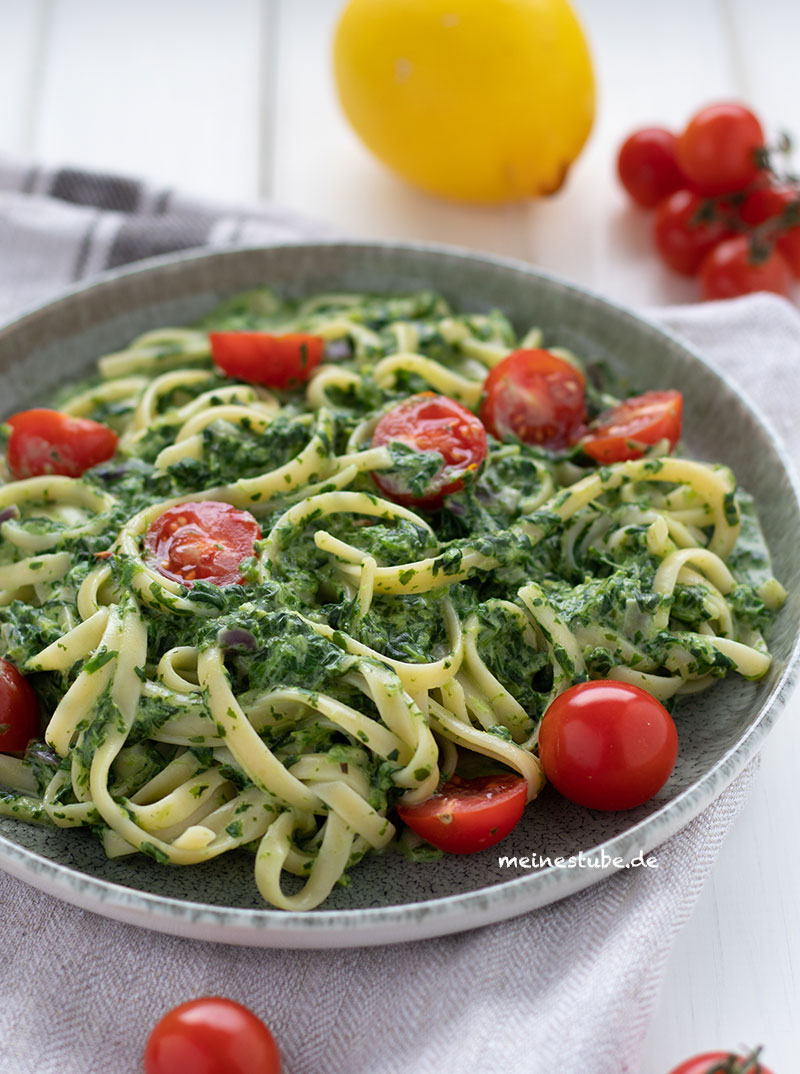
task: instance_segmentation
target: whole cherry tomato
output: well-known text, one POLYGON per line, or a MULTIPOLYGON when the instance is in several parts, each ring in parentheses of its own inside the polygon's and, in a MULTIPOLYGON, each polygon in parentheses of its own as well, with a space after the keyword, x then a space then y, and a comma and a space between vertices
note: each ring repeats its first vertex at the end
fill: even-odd
POLYGON ((422 393, 405 400, 384 414, 377 423, 372 442, 375 447, 395 442, 404 444, 420 452, 438 452, 442 459, 441 468, 419 488, 413 486, 403 474, 392 470, 373 472, 373 479, 383 495, 400 504, 418 506, 432 510, 440 507, 444 497, 461 489, 466 475, 476 471, 487 456, 487 440, 485 428, 478 418, 456 401, 433 393, 422 393))
POLYGON ((740 235, 728 239, 716 246, 704 259, 700 268, 701 295, 705 300, 725 299, 759 291, 766 291, 784 295, 791 294, 792 276, 788 264, 778 249, 769 246, 762 255, 754 254, 752 241, 747 235, 740 235))
POLYGON ((739 104, 723 102, 704 107, 693 117, 677 141, 677 156, 678 164, 696 190, 705 195, 718 195, 742 190, 755 180, 760 169, 757 153, 765 144, 764 132, 757 117, 748 109, 739 104))
POLYGON ((480 416, 487 429, 499 440, 518 439, 524 442, 556 450, 564 448, 573 441, 586 416, 585 401, 585 381, 582 372, 571 363, 543 349, 519 349, 494 366, 486 378, 480 416))
POLYGON ((749 227, 756 227, 770 221, 776 226, 771 231, 774 237, 777 248, 786 260, 795 275, 800 277, 800 186, 782 183, 757 187, 748 194, 740 209, 740 217, 749 227), (797 223, 781 226, 781 218, 798 221, 797 223))
POLYGON ((502 775, 464 779, 454 775, 434 796, 418 804, 396 807, 401 820, 417 834, 434 846, 449 853, 468 854, 490 847, 501 841, 516 825, 522 816, 527 799, 527 781, 520 776, 510 773, 502 775))
POLYGON ((657 209, 654 225, 654 236, 657 249, 665 263, 676 272, 690 276, 696 274, 704 257, 716 245, 731 234, 730 226, 722 219, 704 220, 703 213, 706 207, 706 199, 691 190, 679 190, 664 200, 657 209))
POLYGON ((637 204, 645 208, 653 208, 662 200, 673 192, 687 186, 687 180, 677 162, 676 152, 677 136, 664 128, 654 128, 639 129, 629 136, 622 145, 618 154, 617 169, 620 180, 628 193, 637 204))
POLYGON ((575 685, 556 697, 544 714, 539 732, 539 754, 545 776, 563 796, 580 805, 595 809, 615 811, 629 809, 644 803, 660 790, 674 768, 678 749, 678 739, 674 721, 661 703, 644 690, 631 684, 610 680, 596 680, 575 685))
POLYGON ((220 586, 244 583, 240 565, 243 560, 254 555, 254 545, 261 535, 260 527, 253 516, 226 503, 214 501, 200 501, 180 504, 169 508, 152 522, 144 538, 148 564, 166 577, 190 587, 196 580, 205 579, 220 586))
POLYGON ((247 1008, 231 1000, 218 997, 205 997, 186 1002, 165 1014, 154 1028, 147 1042, 144 1055, 145 1074, 256 1074, 281 1074, 280 1054, 272 1034, 265 1024, 247 1008))
POLYGON ((89 419, 72 417, 52 409, 33 409, 17 413, 5 421, 11 427, 6 456, 8 468, 13 476, 18 479, 52 474, 79 477, 87 470, 114 456, 118 440, 117 435, 107 426, 89 419))
POLYGON ((686 1060, 673 1070, 670 1074, 771 1074, 770 1070, 761 1064, 758 1060, 761 1048, 747 1056, 717 1051, 700 1054, 686 1060))
POLYGON ((4 659, 0 659, 0 752, 23 752, 30 741, 38 735, 40 727, 40 712, 37 696, 28 681, 11 663, 4 659))

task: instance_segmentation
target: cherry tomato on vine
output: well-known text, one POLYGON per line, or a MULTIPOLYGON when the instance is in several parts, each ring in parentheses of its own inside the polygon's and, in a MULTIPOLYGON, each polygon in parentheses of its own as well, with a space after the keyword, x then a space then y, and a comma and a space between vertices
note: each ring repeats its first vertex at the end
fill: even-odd
POLYGON ((679 190, 664 200, 658 207, 654 223, 654 238, 657 249, 664 262, 673 270, 684 275, 695 275, 705 255, 716 245, 731 234, 730 226, 722 219, 703 220, 702 215, 706 201, 701 195, 689 190, 679 190))
POLYGON ((691 120, 677 140, 677 158, 679 166, 689 179, 692 186, 704 195, 718 195, 742 190, 755 180, 760 170, 756 152, 765 144, 764 132, 757 117, 748 109, 736 103, 724 102, 710 105, 700 110, 691 120))
POLYGON ((640 458, 647 447, 665 439, 669 442, 672 451, 681 437, 682 394, 674 390, 648 392, 625 400, 615 407, 599 415, 590 425, 587 432, 580 442, 583 451, 602 464, 640 458))
POLYGON ((759 291, 765 291, 783 295, 790 295, 792 286, 792 277, 790 268, 780 251, 774 247, 768 248, 763 255, 754 256, 751 240, 747 235, 739 235, 728 239, 716 246, 703 260, 699 272, 702 297, 707 300, 725 299, 759 291))
POLYGON ((107 426, 89 419, 72 417, 52 409, 32 409, 15 414, 5 421, 12 429, 8 441, 6 457, 8 467, 13 477, 19 479, 52 474, 79 477, 87 470, 114 456, 118 440, 117 435, 107 426))
POLYGON ((611 680, 596 680, 573 686, 555 698, 544 714, 539 733, 539 755, 545 776, 562 795, 576 804, 590 808, 613 811, 629 809, 646 802, 666 783, 677 759, 678 739, 674 722, 662 704, 643 689, 628 683, 611 680))
POLYGON ((461 854, 473 853, 499 843, 516 825, 522 816, 527 799, 527 781, 520 776, 509 773, 501 775, 464 779, 455 775, 433 797, 414 805, 398 806, 397 811, 402 821, 418 835, 436 847, 448 853, 461 854))
POLYGON ((420 487, 414 487, 402 473, 391 470, 373 472, 373 479, 383 495, 400 504, 419 506, 432 510, 441 506, 444 497, 461 489, 466 475, 476 472, 488 454, 486 432, 481 421, 462 405, 447 397, 428 392, 410 397, 384 414, 377 423, 372 440, 373 447, 399 442, 421 452, 438 452, 443 459, 439 470, 420 487))
POLYGON ((771 1074, 771 1071, 758 1061, 758 1055, 761 1049, 747 1056, 718 1051, 701 1054, 688 1059, 672 1070, 670 1074, 771 1074))
POLYGON ((562 449, 572 442, 585 419, 585 378, 576 366, 544 349, 520 349, 512 353, 492 368, 485 381, 484 396, 480 409, 480 419, 497 440, 515 439, 555 450, 562 449))
POLYGON ((639 129, 629 136, 622 145, 618 154, 617 169, 620 180, 628 193, 637 204, 645 208, 654 208, 661 200, 677 190, 687 186, 687 180, 677 162, 676 152, 677 136, 664 128, 654 128, 639 129))
POLYGON ((190 587, 196 580, 204 579, 220 586, 244 583, 240 566, 243 560, 254 555, 254 543, 261 538, 260 528, 253 516, 226 503, 214 501, 200 501, 180 504, 169 508, 152 522, 144 538, 147 563, 164 576, 190 587))
POLYGON ((178 1074, 184 1072, 195 1074, 281 1074, 281 1062, 278 1048, 268 1027, 247 1008, 231 1000, 218 997, 205 997, 186 1002, 165 1014, 150 1033, 144 1053, 144 1074, 178 1074))
POLYGON ((253 383, 281 389, 307 381, 313 371, 322 359, 325 340, 321 337, 305 333, 290 333, 278 335, 254 331, 236 332, 211 332, 209 338, 214 362, 228 375, 253 383))
MULTIPOLYGON (((795 186, 785 183, 758 187, 748 194, 740 209, 740 216, 744 223, 751 227, 756 227, 770 221, 779 226, 781 216, 791 212, 792 217, 800 221, 800 186, 795 186)), ((775 229, 775 241, 777 248, 784 257, 795 275, 800 277, 800 222, 792 226, 775 229)))
POLYGON ((0 659, 0 752, 23 752, 30 741, 38 736, 40 726, 40 716, 38 700, 33 689, 27 680, 14 665, 4 659, 0 659))

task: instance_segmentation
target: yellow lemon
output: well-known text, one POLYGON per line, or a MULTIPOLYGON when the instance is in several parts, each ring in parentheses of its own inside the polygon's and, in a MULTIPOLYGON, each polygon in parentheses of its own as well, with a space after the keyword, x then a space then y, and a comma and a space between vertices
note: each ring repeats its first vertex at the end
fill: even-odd
POLYGON ((343 11, 334 40, 334 66, 339 96, 346 115, 366 146, 385 164, 414 185, 439 195, 481 203, 500 203, 556 191, 589 134, 594 116, 594 79, 588 47, 579 22, 566 0, 350 0, 343 11))

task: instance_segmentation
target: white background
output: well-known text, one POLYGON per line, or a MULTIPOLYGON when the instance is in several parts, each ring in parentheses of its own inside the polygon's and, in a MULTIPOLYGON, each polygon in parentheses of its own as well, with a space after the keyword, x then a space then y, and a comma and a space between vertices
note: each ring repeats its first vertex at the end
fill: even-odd
MULTIPOLYGON (((695 285, 662 269, 650 249, 648 217, 628 205, 613 176, 616 146, 632 128, 655 123, 680 127, 697 107, 710 100, 734 97, 747 101, 761 114, 772 135, 785 128, 800 134, 800 3, 789 0, 574 0, 590 38, 599 86, 599 116, 590 142, 559 195, 546 201, 499 209, 465 208, 434 200, 404 187, 370 158, 353 137, 338 110, 330 72, 330 40, 341 0, 0 0, 0 153, 137 174, 220 200, 272 199, 353 235, 437 240, 523 258, 637 308, 695 300, 695 285)), ((789 708, 766 745, 757 788, 722 852, 712 878, 675 948, 648 1039, 643 1074, 663 1074, 692 1052, 762 1042, 775 1074, 795 1072, 800 1035, 800 864, 795 770, 800 756, 800 699, 789 708)))

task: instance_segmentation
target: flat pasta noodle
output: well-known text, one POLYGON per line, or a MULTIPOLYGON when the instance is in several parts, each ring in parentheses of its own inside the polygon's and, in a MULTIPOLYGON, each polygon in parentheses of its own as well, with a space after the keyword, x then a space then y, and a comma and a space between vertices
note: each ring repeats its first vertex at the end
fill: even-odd
MULTIPOLYGON (((486 464, 434 514, 399 505, 380 495, 371 475, 402 466, 411 480, 431 459, 397 444, 371 446, 382 413, 416 392, 438 392, 476 411, 487 372, 516 348, 542 346, 539 328, 519 335, 501 312, 459 314, 439 295, 322 294, 291 303, 264 287, 233 298, 192 328, 157 328, 98 361, 99 378, 74 388, 60 403, 64 414, 107 422, 119 436, 118 455, 78 478, 47 474, 0 486, 0 644, 8 659, 34 678, 48 716, 44 739, 23 758, 0 755, 0 813, 30 822, 94 829, 109 857, 144 854, 163 864, 192 865, 240 848, 253 854, 255 882, 266 903, 288 911, 308 911, 323 902, 364 855, 403 847, 392 808, 425 800, 464 763, 519 773, 534 799, 544 783, 537 751, 539 722, 551 700, 574 683, 602 676, 637 684, 664 702, 709 687, 730 670, 756 680, 771 667, 764 632, 785 594, 770 570, 751 503, 726 467, 654 451, 647 457, 600 467, 521 444, 490 442, 486 464), (218 586, 209 578, 186 584, 164 574, 146 543, 149 528, 166 510, 211 500, 251 514, 261 535, 238 583, 218 586), (225 377, 211 363, 211 331, 309 332, 325 340, 325 358, 305 384, 279 391, 225 377)), ((580 358, 554 345, 554 352, 580 365, 580 358)))

